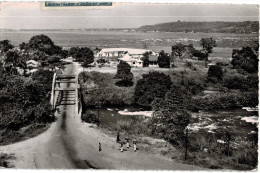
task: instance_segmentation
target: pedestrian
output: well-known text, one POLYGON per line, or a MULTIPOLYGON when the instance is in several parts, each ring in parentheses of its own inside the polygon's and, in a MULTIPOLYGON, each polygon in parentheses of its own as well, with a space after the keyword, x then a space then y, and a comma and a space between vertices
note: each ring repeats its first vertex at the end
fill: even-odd
POLYGON ((126 137, 126 146, 129 150, 129 139, 130 138, 126 137))
POLYGON ((122 153, 124 149, 123 148, 123 141, 121 141, 121 151, 122 153))
POLYGON ((117 138, 116 142, 119 142, 120 140, 120 135, 118 131, 117 134, 117 138))
POLYGON ((137 149, 137 145, 136 147, 137 141, 135 140, 133 140, 134 151, 138 150, 137 149))
POLYGON ((99 143, 99 152, 102 150, 101 145, 101 143, 99 143))

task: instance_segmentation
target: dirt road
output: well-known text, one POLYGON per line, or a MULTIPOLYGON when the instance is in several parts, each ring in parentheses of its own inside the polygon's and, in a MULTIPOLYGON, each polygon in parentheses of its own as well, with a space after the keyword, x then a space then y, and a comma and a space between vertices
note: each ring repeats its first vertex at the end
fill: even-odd
MULTIPOLYGON (((66 104, 60 106, 60 113, 56 113, 57 119, 46 132, 38 136, 22 142, 0 147, 0 152, 9 153, 14 153, 17 159, 13 161, 14 167, 19 168, 64 169, 74 169, 76 168, 81 169, 88 168, 111 169, 132 169, 155 170, 199 170, 200 168, 175 162, 147 154, 141 151, 135 152, 131 150, 120 153, 119 144, 115 143, 116 139, 108 136, 95 127, 86 123, 82 123, 80 117, 74 114, 74 105, 68 103, 73 102, 73 93, 66 93, 64 96, 66 104), (102 151, 99 151, 99 141, 102 146, 102 151)), ((71 64, 64 70, 64 74, 76 74, 79 68, 75 64, 71 64)), ((73 84, 63 84, 68 86, 73 84)))

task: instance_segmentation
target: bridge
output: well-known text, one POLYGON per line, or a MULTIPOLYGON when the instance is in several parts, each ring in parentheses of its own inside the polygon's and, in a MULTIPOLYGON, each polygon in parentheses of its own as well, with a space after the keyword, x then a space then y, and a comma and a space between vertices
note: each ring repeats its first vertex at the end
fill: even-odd
POLYGON ((54 73, 53 78, 52 86, 51 97, 50 102, 53 108, 55 108, 60 105, 75 105, 75 115, 80 115, 81 117, 82 110, 81 95, 79 91, 80 89, 80 87, 78 83, 78 75, 67 75, 54 73), (66 96, 66 97, 63 96, 67 95, 66 96))

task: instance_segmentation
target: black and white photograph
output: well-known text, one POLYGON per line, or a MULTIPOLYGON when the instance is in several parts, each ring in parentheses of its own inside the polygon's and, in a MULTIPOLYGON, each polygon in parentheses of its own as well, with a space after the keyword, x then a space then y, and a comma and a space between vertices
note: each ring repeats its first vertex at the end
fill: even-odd
POLYGON ((258 65, 259 61, 259 2, 231 3, 235 1, 217 3, 203 2, 203 3, 175 1, 171 2, 139 1, 112 1, 0 1, 0 170, 62 170, 95 169, 99 170, 202 171, 258 171, 259 79, 258 65))

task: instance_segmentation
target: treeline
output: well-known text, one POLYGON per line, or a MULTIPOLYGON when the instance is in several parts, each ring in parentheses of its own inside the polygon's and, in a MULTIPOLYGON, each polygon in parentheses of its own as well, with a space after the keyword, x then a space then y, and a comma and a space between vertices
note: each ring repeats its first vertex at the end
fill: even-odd
POLYGON ((0 144, 6 144, 18 141, 25 137, 32 136, 44 130, 47 126, 47 125, 55 120, 54 114, 54 110, 49 102, 53 75, 55 67, 61 67, 65 65, 61 63, 61 58, 67 53, 60 47, 55 45, 50 38, 44 35, 35 35, 26 43, 22 43, 19 47, 15 47, 7 40, 0 41, 0 134, 2 137, 0 140, 0 144), (31 74, 25 74, 28 69, 26 61, 31 60, 31 59, 44 63, 44 66, 39 66, 36 71, 31 74), (19 73, 20 69, 23 69, 23 73, 19 73), (20 131, 23 127, 23 132, 20 131))
POLYGON ((163 23, 154 25, 150 25, 142 26, 136 30, 146 32, 150 31, 171 32, 193 32, 214 33, 258 33, 259 29, 259 22, 257 21, 234 22, 194 22, 176 21, 178 22, 163 23))

